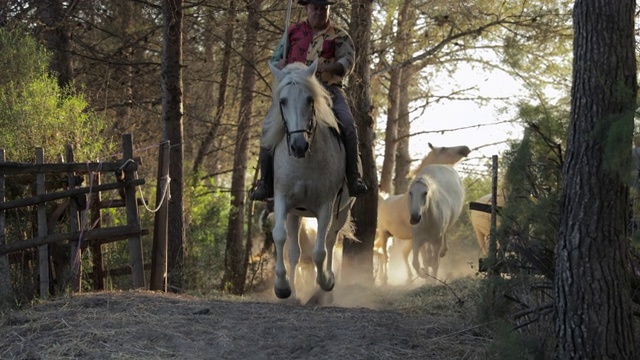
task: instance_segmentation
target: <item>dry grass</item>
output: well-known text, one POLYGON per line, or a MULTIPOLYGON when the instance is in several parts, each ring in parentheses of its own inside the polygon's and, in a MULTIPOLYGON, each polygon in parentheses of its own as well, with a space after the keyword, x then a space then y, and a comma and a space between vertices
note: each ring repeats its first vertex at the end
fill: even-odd
POLYGON ((26 309, 3 314, 0 323, 0 359, 164 359, 168 358, 191 359, 265 359, 276 358, 311 359, 481 359, 489 341, 480 328, 472 323, 474 309, 472 304, 478 287, 477 280, 468 279, 453 283, 453 289, 466 301, 462 305, 447 287, 440 285, 408 290, 398 287, 378 288, 335 287, 331 306, 304 306, 254 295, 246 298, 216 296, 208 298, 140 291, 87 293, 36 304, 26 309))

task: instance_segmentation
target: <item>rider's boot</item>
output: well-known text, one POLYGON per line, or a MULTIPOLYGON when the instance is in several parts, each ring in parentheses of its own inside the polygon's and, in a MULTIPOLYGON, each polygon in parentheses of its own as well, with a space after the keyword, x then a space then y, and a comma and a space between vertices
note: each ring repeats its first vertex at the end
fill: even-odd
POLYGON ((345 145, 346 157, 346 173, 348 190, 351 197, 358 197, 364 195, 369 190, 363 179, 358 166, 359 155, 358 146, 358 141, 356 133, 352 133, 352 136, 346 136, 342 138, 345 145))
POLYGON ((250 189, 249 196, 250 200, 255 201, 265 201, 273 197, 274 190, 273 167, 273 158, 268 148, 260 147, 259 162, 261 176, 254 188, 250 189))

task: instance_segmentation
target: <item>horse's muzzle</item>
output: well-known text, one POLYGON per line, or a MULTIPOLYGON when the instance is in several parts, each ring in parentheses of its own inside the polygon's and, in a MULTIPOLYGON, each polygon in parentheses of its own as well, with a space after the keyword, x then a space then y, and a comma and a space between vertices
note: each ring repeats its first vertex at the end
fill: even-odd
POLYGON ((292 138, 292 141, 290 143, 290 153, 297 158, 305 158, 309 150, 309 143, 307 140, 302 137, 295 137, 297 138, 292 138))
POLYGON ((411 214, 410 220, 410 224, 413 225, 415 225, 419 223, 421 219, 421 214, 416 214, 418 215, 411 214))

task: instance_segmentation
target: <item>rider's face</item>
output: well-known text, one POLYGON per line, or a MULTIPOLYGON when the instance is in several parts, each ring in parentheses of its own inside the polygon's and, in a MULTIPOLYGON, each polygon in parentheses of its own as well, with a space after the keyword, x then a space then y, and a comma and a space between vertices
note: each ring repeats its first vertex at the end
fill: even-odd
POLYGON ((307 4, 307 18, 311 27, 317 30, 320 30, 325 28, 329 18, 329 6, 327 5, 307 4))

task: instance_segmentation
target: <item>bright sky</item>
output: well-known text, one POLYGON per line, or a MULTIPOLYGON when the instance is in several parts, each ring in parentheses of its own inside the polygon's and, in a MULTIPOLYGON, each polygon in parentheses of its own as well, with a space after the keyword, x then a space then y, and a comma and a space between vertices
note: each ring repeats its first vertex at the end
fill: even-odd
POLYGON ((526 94, 520 83, 504 73, 498 72, 488 73, 481 69, 474 69, 465 64, 452 76, 446 74, 434 79, 430 85, 432 94, 443 95, 456 90, 476 87, 468 94, 494 98, 485 105, 479 105, 470 100, 448 101, 432 104, 421 114, 412 115, 411 132, 457 129, 461 130, 415 135, 410 140, 410 154, 415 159, 421 159, 429 150, 426 143, 430 142, 435 146, 448 146, 467 145, 473 150, 469 157, 457 167, 463 177, 467 171, 486 171, 484 167, 477 165, 489 162, 492 155, 498 155, 507 148, 506 140, 520 140, 523 130, 521 126, 503 122, 515 119, 515 103, 526 94), (486 146, 484 145, 500 143, 496 145, 486 146))

